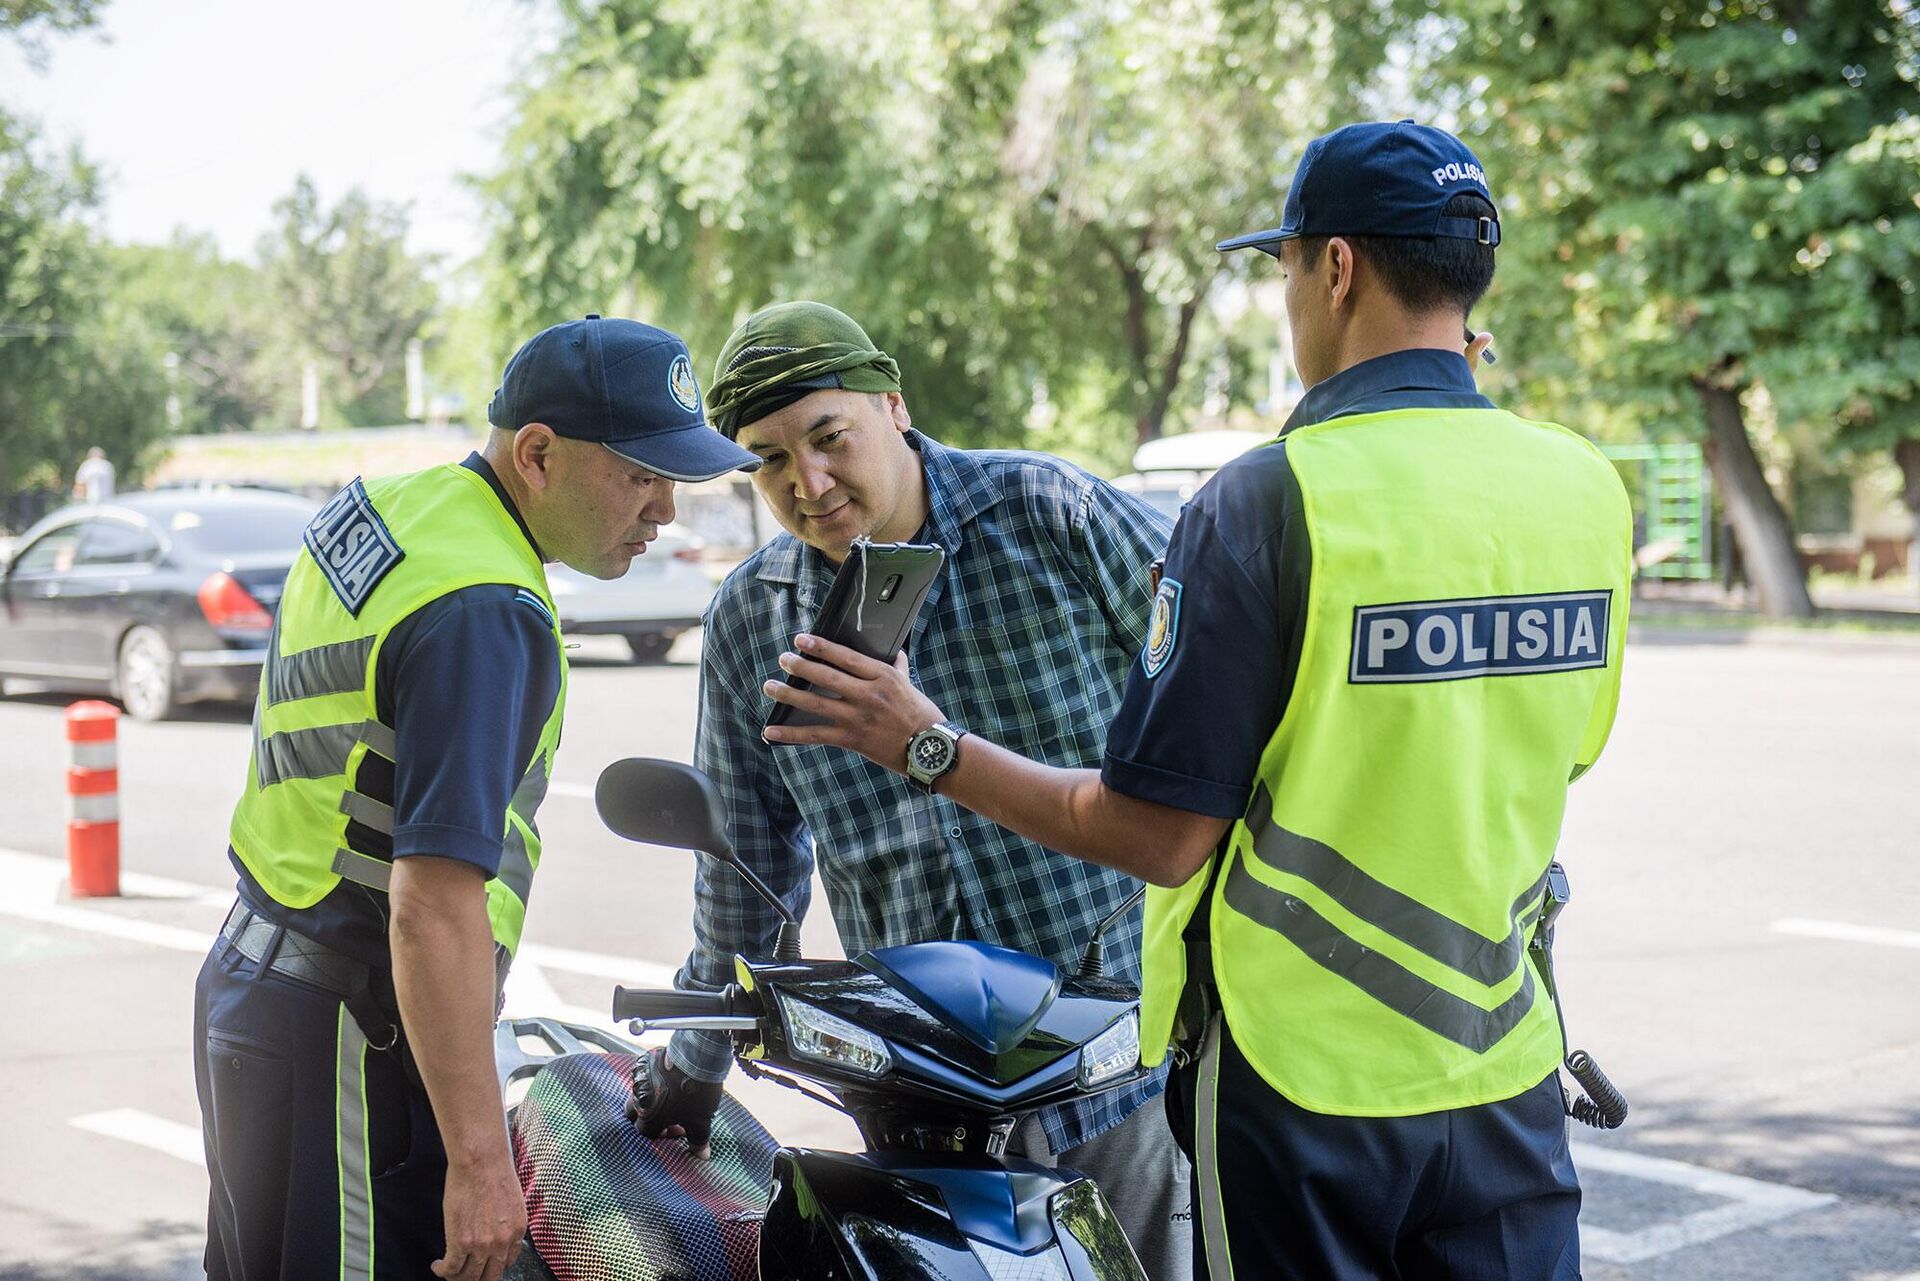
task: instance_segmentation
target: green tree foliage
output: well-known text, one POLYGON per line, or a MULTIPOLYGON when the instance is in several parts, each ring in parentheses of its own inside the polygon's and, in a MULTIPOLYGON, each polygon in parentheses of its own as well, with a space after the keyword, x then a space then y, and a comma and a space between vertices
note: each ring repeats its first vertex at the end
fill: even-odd
POLYGON ((1052 405, 1101 422, 1109 458, 1160 432, 1179 402, 1209 293, 1224 267, 1212 241, 1277 216, 1289 158, 1340 106, 1324 88, 1344 59, 1378 58, 1378 32, 1306 4, 1184 0, 1163 4, 935 0, 759 1, 720 7, 675 0, 612 0, 568 7, 560 46, 524 95, 500 173, 482 186, 494 210, 488 292, 501 332, 515 337, 588 310, 642 314, 685 333, 697 352, 712 353, 743 314, 776 299, 811 296, 849 310, 902 362, 914 411, 939 436, 972 444, 1021 442, 1037 388, 1052 405))
POLYGON ((47 30, 63 32, 78 30, 97 23, 99 11, 104 7, 104 0, 0 0, 0 31, 28 32, 37 24, 47 30))
POLYGON ((106 0, 0 0, 0 33, 13 36, 30 65, 45 65, 45 49, 42 37, 47 34, 73 32, 95 25, 106 0))
MULTIPOLYGON (((160 433, 159 403, 150 374, 129 351, 119 326, 102 301, 104 264, 86 220, 98 202, 98 176, 77 152, 51 153, 41 142, 34 124, 0 107, 0 496, 9 498, 20 489, 62 492, 88 446, 99 444, 136 475, 141 451, 160 433)), ((37 34, 77 30, 95 23, 100 0, 0 0, 0 35, 17 39, 32 62, 43 58, 37 34)))
POLYGON ((156 371, 143 364, 126 339, 121 319, 104 303, 106 264, 84 220, 97 201, 96 175, 76 154, 49 155, 28 123, 0 109, 0 496, 25 488, 62 491, 88 446, 104 446, 122 469, 137 473, 140 452, 163 431, 162 402, 156 371))
POLYGON ((169 245, 117 247, 111 253, 114 295, 150 364, 166 371, 172 430, 188 433, 227 432, 292 424, 275 418, 276 410, 298 391, 298 367, 283 351, 277 312, 263 290, 259 272, 250 265, 223 259, 209 237, 177 234, 169 245))
POLYGON ((1908 431, 1920 364, 1916 214, 1914 9, 1898 0, 1842 0, 1810 6, 1755 0, 1471 0, 1425 22, 1430 71, 1456 95, 1466 133, 1488 161, 1510 217, 1502 252, 1501 322, 1513 335, 1504 350, 1539 398, 1586 397, 1627 410, 1646 426, 1700 433, 1764 608, 1775 614, 1811 613, 1787 518, 1766 482, 1747 431, 1745 398, 1763 386, 1786 422, 1870 422, 1891 435, 1908 431))
POLYGON ((303 176, 291 194, 274 206, 279 225, 260 245, 265 288, 278 308, 293 375, 281 399, 281 415, 297 422, 299 387, 298 361, 313 360, 320 366, 324 417, 339 424, 358 426, 396 423, 405 420, 405 350, 434 314, 438 295, 427 274, 428 263, 408 255, 404 244, 408 221, 404 208, 371 200, 355 189, 331 209, 324 208, 311 181, 303 176))

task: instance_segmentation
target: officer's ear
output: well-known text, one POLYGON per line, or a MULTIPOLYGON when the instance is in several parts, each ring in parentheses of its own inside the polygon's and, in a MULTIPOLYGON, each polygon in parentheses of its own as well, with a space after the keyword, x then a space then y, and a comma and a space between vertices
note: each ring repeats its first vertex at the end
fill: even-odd
POLYGON ((525 424, 514 435, 511 454, 514 469, 529 487, 536 490, 544 490, 551 481, 553 462, 558 449, 558 438, 551 428, 541 422, 525 424))
POLYGON ((1330 308, 1337 311, 1349 301, 1353 293, 1357 256, 1352 243, 1344 237, 1334 235, 1328 241, 1322 257, 1327 284, 1331 292, 1330 308))

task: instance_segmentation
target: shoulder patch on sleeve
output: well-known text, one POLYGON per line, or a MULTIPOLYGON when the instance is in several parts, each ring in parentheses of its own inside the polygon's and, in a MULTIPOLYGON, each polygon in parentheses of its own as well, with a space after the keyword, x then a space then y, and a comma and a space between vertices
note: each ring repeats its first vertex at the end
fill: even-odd
POLYGON ((553 613, 544 602, 534 593, 524 588, 517 590, 515 599, 533 608, 542 618, 548 627, 557 627, 558 625, 553 613))
POLYGON ((1143 669, 1148 679, 1156 676, 1165 666, 1172 655, 1177 638, 1182 585, 1176 580, 1162 577, 1159 582, 1151 608, 1147 643, 1142 652, 1143 669))
POLYGON ((304 532, 303 542, 329 584, 350 614, 357 617, 382 579, 406 556, 374 507, 361 480, 357 478, 328 501, 304 532))

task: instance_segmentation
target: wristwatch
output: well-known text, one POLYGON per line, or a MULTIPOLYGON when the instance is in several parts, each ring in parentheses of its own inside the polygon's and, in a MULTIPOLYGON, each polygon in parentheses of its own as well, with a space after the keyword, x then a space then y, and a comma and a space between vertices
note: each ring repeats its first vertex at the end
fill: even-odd
POLYGON ((951 722, 939 722, 911 736, 907 743, 906 762, 908 778, 923 791, 931 795, 938 779, 950 772, 957 762, 957 744, 968 731, 951 722))

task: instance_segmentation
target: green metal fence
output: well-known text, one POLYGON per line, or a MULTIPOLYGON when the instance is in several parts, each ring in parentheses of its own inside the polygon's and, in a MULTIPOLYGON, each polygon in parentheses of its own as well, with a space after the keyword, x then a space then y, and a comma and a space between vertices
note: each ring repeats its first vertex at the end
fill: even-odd
POLYGON ((1634 499, 1636 522, 1636 552, 1651 549, 1660 554, 1644 557, 1640 577, 1664 580, 1706 580, 1714 577, 1710 479, 1699 445, 1682 443, 1662 444, 1600 444, 1601 451, 1629 474, 1626 478, 1634 499))

